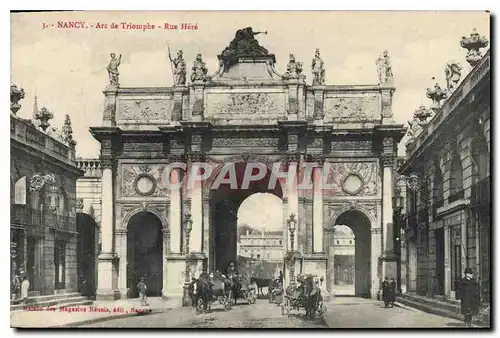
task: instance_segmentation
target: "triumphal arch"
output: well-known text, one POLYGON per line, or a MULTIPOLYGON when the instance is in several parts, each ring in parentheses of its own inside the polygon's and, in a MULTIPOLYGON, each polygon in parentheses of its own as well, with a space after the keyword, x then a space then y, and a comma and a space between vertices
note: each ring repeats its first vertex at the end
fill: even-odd
POLYGON ((393 220, 392 201, 393 175, 397 145, 404 133, 404 127, 394 122, 391 104, 394 88, 390 61, 386 51, 376 62, 380 82, 373 85, 325 85, 325 66, 317 49, 312 64, 313 83, 308 85, 301 64, 291 53, 284 75, 275 70, 275 56, 259 44, 252 28, 237 30, 235 37, 219 56, 220 67, 213 75, 208 72, 200 54, 188 70, 181 50, 171 58, 175 81, 174 87, 124 88, 119 85, 118 68, 120 59, 113 55, 108 68, 111 84, 104 89, 105 103, 102 126, 91 128, 92 134, 101 144, 102 188, 101 232, 102 250, 98 257, 97 299, 112 299, 137 296, 136 285, 140 275, 145 275, 150 296, 181 297, 188 260, 190 273, 223 268, 229 258, 236 257, 236 212, 243 199, 257 192, 270 192, 283 201, 283 250, 288 253, 293 246, 300 258, 294 270, 323 276, 328 290, 334 293, 333 226, 340 224, 352 227, 356 237, 356 295, 375 298, 384 275, 396 276, 396 258, 393 252, 393 220), (184 184, 191 168, 202 163, 196 174, 204 179, 188 188, 184 184), (286 222, 293 213, 297 220, 295 236, 290 236, 286 222), (299 178, 313 183, 302 189, 298 188, 299 178), (280 171, 295 174, 296 180, 284 179, 280 171), (180 182, 183 188, 171 189, 170 185, 180 182), (175 163, 184 163, 186 167, 170 166, 175 163), (189 235, 183 230, 191 223, 189 235), (236 177, 236 184, 228 179, 236 177))

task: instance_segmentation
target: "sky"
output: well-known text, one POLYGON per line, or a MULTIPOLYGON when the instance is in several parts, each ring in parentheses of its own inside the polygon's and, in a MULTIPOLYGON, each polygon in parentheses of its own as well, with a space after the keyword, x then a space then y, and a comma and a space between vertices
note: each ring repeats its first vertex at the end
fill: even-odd
MULTIPOLYGON (((489 39, 489 14, 482 12, 331 12, 324 11, 292 12, 117 12, 20 13, 11 14, 11 81, 26 91, 18 116, 31 119, 35 92, 38 97, 39 108, 46 106, 55 116, 51 125, 61 128, 65 113, 71 116, 78 157, 98 157, 99 145, 88 132, 88 127, 101 125, 104 102, 102 91, 108 83, 107 67, 110 52, 123 55, 120 69, 120 82, 122 87, 172 86, 172 75, 168 58, 168 44, 174 53, 179 49, 183 49, 189 72, 196 54, 201 53, 211 74, 217 70, 217 56, 232 40, 237 29, 251 26, 256 31, 267 31, 268 35, 257 35, 260 44, 276 55, 278 72, 284 73, 290 52, 294 53, 297 60, 303 62, 308 85, 312 79, 310 65, 316 48, 320 49, 326 68, 326 84, 375 84, 377 80, 375 60, 386 49, 391 57, 396 89, 393 100, 393 111, 396 122, 403 123, 410 119, 415 108, 422 104, 429 105, 431 101, 425 97, 425 90, 434 84, 433 78, 445 85, 444 66, 450 60, 457 60, 464 68, 464 73, 470 70, 465 58, 466 51, 460 45, 461 36, 468 36, 474 28, 489 39), (140 31, 105 29, 66 29, 49 26, 58 22, 75 20, 94 25, 125 22, 135 24, 173 24, 188 23, 197 24, 198 31, 166 30, 140 31), (44 23, 50 27, 42 29, 44 23)), ((400 155, 404 148, 401 144, 400 155)))

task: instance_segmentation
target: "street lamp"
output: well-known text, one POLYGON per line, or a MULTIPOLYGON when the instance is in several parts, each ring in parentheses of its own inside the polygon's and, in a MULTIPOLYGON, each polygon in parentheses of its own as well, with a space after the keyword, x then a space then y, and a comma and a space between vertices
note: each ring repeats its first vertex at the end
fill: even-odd
POLYGON ((291 261, 290 274, 291 284, 295 284, 295 260, 294 239, 296 227, 297 222, 294 214, 291 214, 288 220, 287 219, 288 229, 290 231, 291 249, 290 251, 291 255, 291 261))
POLYGON ((191 303, 189 293, 190 278, 189 259, 189 247, 190 233, 192 229, 192 223, 193 223, 192 219, 191 214, 187 213, 185 216, 184 229, 186 237, 185 258, 185 280, 184 289, 183 302, 183 306, 190 306, 191 303))

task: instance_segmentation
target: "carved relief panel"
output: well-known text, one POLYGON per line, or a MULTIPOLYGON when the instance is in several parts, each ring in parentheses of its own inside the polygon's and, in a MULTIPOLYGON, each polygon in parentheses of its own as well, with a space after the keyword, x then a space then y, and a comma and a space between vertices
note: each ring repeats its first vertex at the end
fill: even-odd
POLYGON ((358 195, 365 196, 373 196, 377 194, 377 181, 378 177, 377 170, 377 162, 355 162, 353 163, 329 163, 328 172, 326 182, 325 190, 331 190, 326 193, 327 195, 331 194, 337 196, 354 196, 358 195))
POLYGON ((324 103, 324 110, 326 118, 330 120, 337 121, 371 121, 380 119, 381 106, 379 97, 375 95, 371 96, 343 97, 333 97, 325 98, 324 103))
POLYGON ((207 93, 205 101, 205 111, 208 117, 219 117, 226 118, 230 115, 240 119, 253 119, 261 116, 266 118, 284 116, 287 109, 286 93, 282 92, 253 92, 234 92, 212 93, 207 93))
POLYGON ((122 164, 121 169, 121 193, 123 197, 139 197, 143 196, 160 197, 164 197, 168 196, 168 187, 164 185, 162 178, 163 171, 165 170, 166 166, 165 164, 122 164))
POLYGON ((119 109, 118 120, 131 121, 138 121, 143 123, 147 123, 150 121, 170 121, 173 105, 173 100, 170 98, 156 99, 121 99, 119 102, 119 109))

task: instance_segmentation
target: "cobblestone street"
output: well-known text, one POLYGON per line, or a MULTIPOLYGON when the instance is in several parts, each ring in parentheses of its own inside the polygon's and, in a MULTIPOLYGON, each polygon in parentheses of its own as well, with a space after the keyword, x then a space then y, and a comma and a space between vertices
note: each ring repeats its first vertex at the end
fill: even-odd
POLYGON ((299 313, 293 314, 288 317, 281 314, 281 309, 275 305, 271 304, 266 300, 258 300, 256 304, 252 305, 247 304, 242 301, 230 310, 226 312, 221 305, 214 303, 210 313, 197 315, 193 309, 189 309, 183 308, 161 313, 113 320, 82 326, 98 328, 113 327, 133 328, 140 327, 163 328, 312 328, 327 328, 326 324, 320 319, 313 321, 303 319, 303 310, 299 313))
POLYGON ((464 326, 461 322, 407 307, 384 308, 382 303, 377 301, 352 297, 338 297, 332 302, 327 304, 328 310, 324 318, 313 321, 303 319, 304 311, 293 311, 290 316, 283 316, 279 307, 269 304, 267 300, 259 300, 253 305, 247 305, 243 301, 227 312, 219 304, 214 304, 210 313, 197 315, 193 309, 180 308, 154 314, 106 321, 82 326, 98 328, 113 327, 134 328, 139 327, 162 328, 309 328, 313 329, 318 328, 415 328, 419 327, 434 328, 455 328, 464 326))

